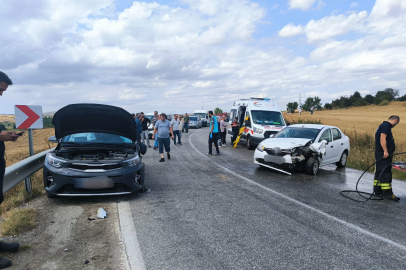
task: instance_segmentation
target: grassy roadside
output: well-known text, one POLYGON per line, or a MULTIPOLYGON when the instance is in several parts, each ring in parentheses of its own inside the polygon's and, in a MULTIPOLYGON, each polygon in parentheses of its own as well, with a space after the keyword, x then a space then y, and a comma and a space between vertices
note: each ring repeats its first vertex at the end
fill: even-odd
MULTIPOLYGON (((0 206, 0 215, 3 219, 1 226, 1 231, 2 235, 14 235, 20 233, 26 228, 32 227, 35 222, 35 213, 32 212, 32 209, 17 209, 17 208, 35 198, 44 194, 42 169, 31 176, 32 188, 32 194, 28 194, 25 190, 24 180, 5 194, 3 203, 0 206)), ((6 142, 6 153, 5 158, 7 167, 29 157, 28 144, 28 139, 26 134, 15 142, 6 142)), ((34 153, 36 154, 51 148, 55 147, 46 140, 55 133, 53 129, 43 129, 41 130, 34 130, 33 134, 34 146, 34 153)))

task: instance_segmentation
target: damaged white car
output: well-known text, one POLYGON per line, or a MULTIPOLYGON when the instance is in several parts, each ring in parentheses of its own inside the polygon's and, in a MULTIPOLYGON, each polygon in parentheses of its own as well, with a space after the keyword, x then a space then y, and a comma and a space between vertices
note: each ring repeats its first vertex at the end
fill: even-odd
POLYGON ((307 174, 314 175, 319 171, 319 166, 334 163, 339 167, 345 167, 350 150, 350 140, 339 128, 332 126, 309 124, 296 124, 285 128, 272 137, 261 142, 255 150, 254 161, 258 165, 270 168, 290 175, 292 171, 297 170, 304 169, 307 174))

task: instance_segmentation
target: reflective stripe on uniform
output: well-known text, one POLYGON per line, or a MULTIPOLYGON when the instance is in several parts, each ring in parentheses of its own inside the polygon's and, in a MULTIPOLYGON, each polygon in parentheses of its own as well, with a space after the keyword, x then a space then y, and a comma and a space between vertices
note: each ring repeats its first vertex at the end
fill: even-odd
POLYGON ((379 182, 377 181, 379 180, 374 180, 374 186, 380 186, 383 185, 379 182))
POLYGON ((391 187, 391 183, 381 183, 381 189, 384 190, 388 190, 393 189, 391 187))

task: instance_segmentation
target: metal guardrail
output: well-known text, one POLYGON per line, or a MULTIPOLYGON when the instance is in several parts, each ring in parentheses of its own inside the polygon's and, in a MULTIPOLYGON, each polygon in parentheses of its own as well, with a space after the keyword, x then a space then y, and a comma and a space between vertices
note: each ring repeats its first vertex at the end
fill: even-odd
MULTIPOLYGON (((3 193, 5 193, 24 180, 25 180, 44 166, 44 161, 46 154, 54 150, 56 148, 53 148, 37 154, 33 156, 27 158, 6 168, 3 183, 3 193)), ((26 185, 27 188, 27 182, 26 185)))

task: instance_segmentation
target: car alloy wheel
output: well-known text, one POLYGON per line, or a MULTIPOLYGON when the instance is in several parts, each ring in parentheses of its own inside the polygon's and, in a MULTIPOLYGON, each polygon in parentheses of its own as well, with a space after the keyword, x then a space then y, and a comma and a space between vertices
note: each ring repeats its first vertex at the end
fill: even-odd
POLYGON ((336 164, 337 167, 341 167, 341 168, 346 166, 347 161, 348 157, 348 155, 346 151, 345 150, 342 154, 341 159, 340 157, 340 162, 339 160, 336 164))

